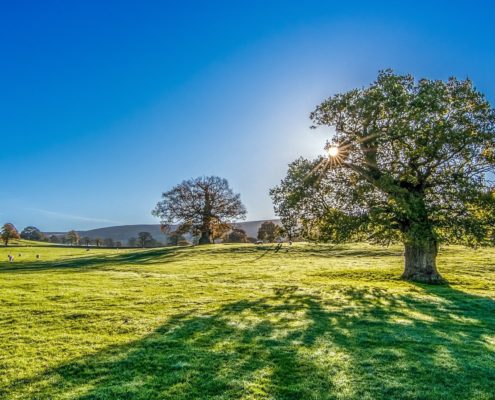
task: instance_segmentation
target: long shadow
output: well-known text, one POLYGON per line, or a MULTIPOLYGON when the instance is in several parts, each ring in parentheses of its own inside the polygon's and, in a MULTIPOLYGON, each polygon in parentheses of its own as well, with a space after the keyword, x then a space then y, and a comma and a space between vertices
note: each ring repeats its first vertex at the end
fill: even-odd
POLYGON ((101 254, 97 254, 98 250, 94 250, 95 255, 90 255, 86 256, 62 259, 54 261, 17 261, 13 263, 4 262, 0 263, 0 273, 9 272, 37 272, 49 270, 66 270, 70 271, 75 269, 82 270, 88 270, 108 267, 109 266, 117 266, 120 264, 160 264, 174 260, 185 255, 184 249, 168 247, 150 250, 138 250, 115 255, 101 254))
POLYGON ((126 345, 109 347, 96 354, 74 360, 35 377, 14 382, 0 394, 5 397, 27 393, 37 399, 62 397, 82 400, 99 399, 234 399, 242 398, 297 399, 494 399, 495 355, 488 342, 495 331, 495 303, 492 299, 475 296, 446 287, 412 286, 412 294, 400 295, 376 288, 351 288, 335 290, 330 299, 292 287, 278 287, 272 296, 253 301, 243 300, 227 304, 208 315, 193 311, 175 316, 148 336, 126 345), (420 297, 427 295, 430 301, 420 297))
POLYGON ((92 249, 88 255, 51 261, 40 260, 34 261, 27 261, 16 259, 15 263, 0 262, 0 272, 38 272, 48 270, 87 270, 107 267, 111 265, 126 264, 160 264, 193 255, 223 255, 227 254, 238 255, 252 255, 253 259, 247 257, 243 262, 249 263, 257 261, 266 256, 278 256, 282 253, 290 252, 292 256, 298 256, 305 257, 312 254, 321 257, 372 257, 399 256, 400 252, 388 249, 357 250, 342 248, 333 248, 314 246, 301 248, 284 245, 279 250, 275 244, 258 246, 217 246, 208 248, 170 247, 145 250, 138 250, 117 255, 99 254, 99 249, 92 249))

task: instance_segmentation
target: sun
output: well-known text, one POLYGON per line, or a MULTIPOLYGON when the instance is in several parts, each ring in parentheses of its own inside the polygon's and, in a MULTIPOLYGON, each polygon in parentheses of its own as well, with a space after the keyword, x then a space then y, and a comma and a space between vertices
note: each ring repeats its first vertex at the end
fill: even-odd
POLYGON ((339 148, 335 146, 332 146, 328 148, 328 155, 331 157, 336 157, 339 153, 339 148))

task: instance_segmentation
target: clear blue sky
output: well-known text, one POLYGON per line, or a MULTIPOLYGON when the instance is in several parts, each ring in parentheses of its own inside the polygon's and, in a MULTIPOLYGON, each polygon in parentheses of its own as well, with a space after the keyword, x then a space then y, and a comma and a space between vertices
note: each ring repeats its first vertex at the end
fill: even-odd
POLYGON ((0 11, 0 168, 1 174, 0 222, 13 222, 19 229, 32 224, 43 230, 86 229, 110 225, 158 222, 149 214, 163 191, 186 178, 212 174, 226 177, 248 207, 248 219, 262 219, 274 216, 268 190, 282 179, 288 163, 300 155, 312 157, 320 153, 330 131, 309 129, 308 113, 328 95, 371 83, 379 69, 390 68, 417 76, 444 79, 449 76, 470 77, 493 104, 495 99, 495 6, 489 1, 366 1, 173 1, 19 1, 3 2, 0 11))

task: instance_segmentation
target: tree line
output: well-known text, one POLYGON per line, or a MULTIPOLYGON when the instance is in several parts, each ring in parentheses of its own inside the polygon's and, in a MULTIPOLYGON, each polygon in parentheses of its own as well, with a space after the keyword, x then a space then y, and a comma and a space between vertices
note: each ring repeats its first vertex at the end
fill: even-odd
MULTIPOLYGON (((165 245, 174 246, 181 246, 199 243, 199 237, 193 237, 189 242, 184 235, 178 231, 171 231, 166 234, 166 242, 165 244, 157 240, 148 232, 140 232, 136 237, 132 237, 128 239, 127 243, 111 238, 91 238, 87 236, 80 236, 78 232, 73 229, 65 234, 55 235, 46 235, 37 228, 33 226, 29 226, 25 228, 19 233, 16 227, 11 223, 5 223, 2 227, 0 234, 1 239, 6 247, 11 240, 20 239, 76 246, 117 247, 138 247, 145 248, 160 247, 165 245)), ((279 240, 283 237, 283 229, 271 221, 265 221, 261 225, 258 231, 257 238, 249 237, 243 229, 233 226, 223 232, 221 237, 218 238, 224 243, 255 243, 259 241, 268 242, 273 242, 279 240)))

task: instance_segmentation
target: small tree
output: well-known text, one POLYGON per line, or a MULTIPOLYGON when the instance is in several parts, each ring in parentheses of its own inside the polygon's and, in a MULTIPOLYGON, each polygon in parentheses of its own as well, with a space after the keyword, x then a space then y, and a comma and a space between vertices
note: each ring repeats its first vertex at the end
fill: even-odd
POLYGON ((365 235, 372 241, 383 243, 400 240, 404 245, 404 279, 430 283, 443 282, 435 266, 439 243, 461 243, 471 245, 488 243, 495 223, 495 195, 493 183, 487 179, 495 170, 495 111, 481 93, 477 91, 469 80, 461 81, 451 77, 447 82, 424 79, 417 81, 411 76, 396 75, 391 71, 382 71, 371 86, 332 96, 317 107, 311 115, 314 125, 334 127, 335 133, 327 145, 328 157, 310 162, 303 160, 291 166, 288 177, 272 193, 277 209, 284 212, 291 208, 296 211, 300 223, 312 229, 313 233, 338 237, 342 241, 365 235))
POLYGON ((177 231, 173 231, 169 233, 167 237, 167 244, 172 246, 176 246, 180 243, 178 242, 184 241, 186 240, 184 236, 178 232, 177 231))
POLYGON ((1 237, 3 241, 5 246, 8 246, 8 244, 11 239, 19 239, 20 237, 19 233, 15 227, 12 223, 5 223, 2 228, 1 231, 1 237))
POLYGON ((140 232, 138 235, 138 241, 140 245, 142 248, 154 246, 156 242, 152 236, 149 232, 140 232))
POLYGON ((103 243, 105 247, 115 247, 115 241, 111 238, 107 238, 105 239, 104 239, 103 243))
POLYGON ((91 244, 91 240, 92 241, 90 237, 89 237, 86 236, 81 239, 82 243, 87 247, 91 244))
POLYGON ((36 241, 42 241, 45 239, 45 235, 37 228, 33 226, 29 226, 25 228, 24 228, 20 234, 21 239, 36 241))
POLYGON ((211 176, 193 179, 185 181, 162 194, 162 199, 153 211, 153 215, 161 218, 162 225, 168 226, 175 223, 179 223, 178 231, 182 233, 190 232, 194 235, 199 234, 199 244, 207 244, 212 243, 215 236, 221 237, 220 232, 226 225, 230 225, 234 219, 244 219, 246 210, 241 201, 239 194, 235 194, 229 186, 227 180, 217 177, 211 176))
POLYGON ((132 237, 128 239, 128 246, 131 247, 137 247, 138 245, 138 239, 136 237, 132 237))
POLYGON ((73 245, 77 245, 79 242, 79 235, 76 231, 72 230, 68 232, 66 236, 67 241, 73 246, 73 245))
POLYGON ((246 243, 249 241, 248 240, 246 232, 242 229, 238 228, 234 228, 229 233, 225 235, 224 242, 229 243, 246 243))
POLYGON ((98 237, 94 239, 94 242, 97 247, 100 247, 102 245, 103 241, 103 239, 99 237, 98 237))
POLYGON ((50 242, 53 243, 60 243, 60 239, 59 237, 55 235, 51 235, 49 239, 50 242))
POLYGON ((271 243, 275 241, 275 240, 280 234, 280 229, 276 224, 271 221, 264 221, 258 230, 258 234, 257 235, 258 239, 263 241, 267 241, 271 243))

